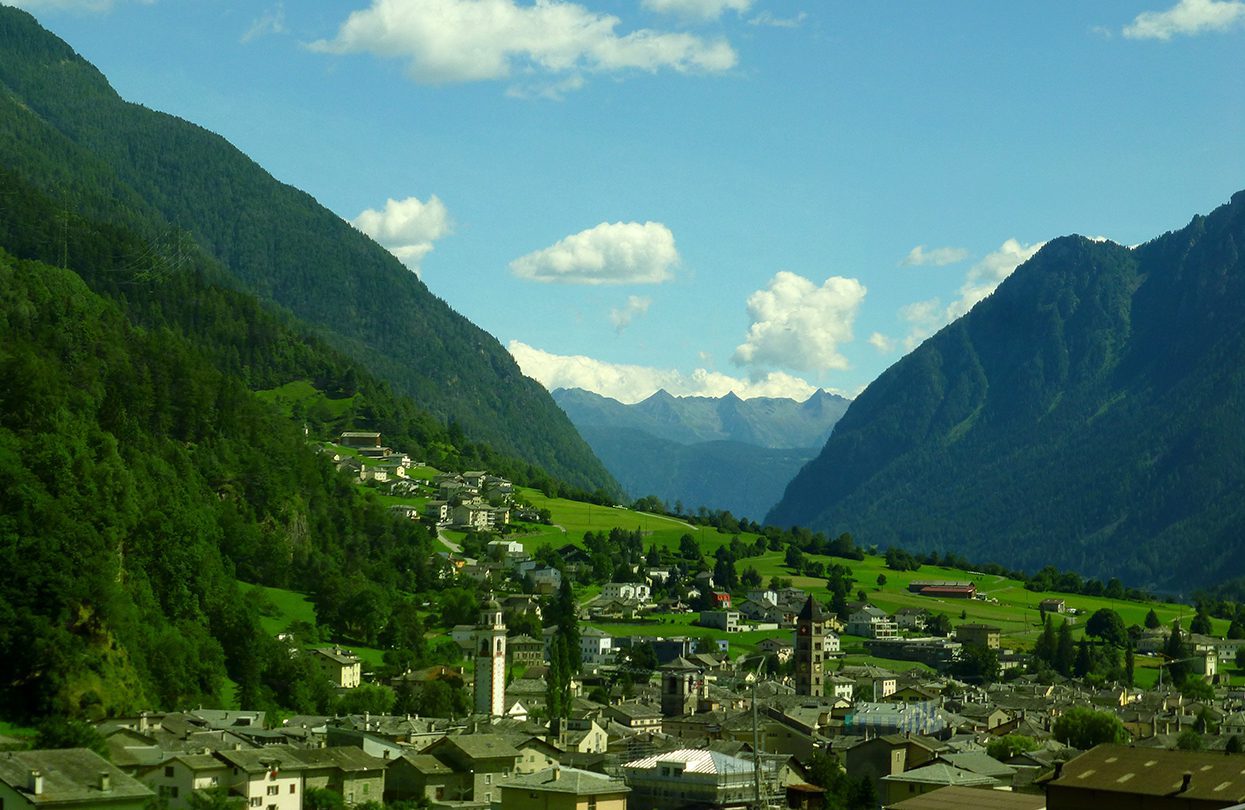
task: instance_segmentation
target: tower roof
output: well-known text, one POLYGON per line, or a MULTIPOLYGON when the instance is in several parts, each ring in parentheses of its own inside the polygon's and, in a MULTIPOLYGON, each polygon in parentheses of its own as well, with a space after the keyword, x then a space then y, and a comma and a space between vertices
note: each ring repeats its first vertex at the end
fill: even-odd
POLYGON ((796 618, 801 621, 824 622, 825 616, 820 605, 811 594, 809 595, 805 604, 796 618))

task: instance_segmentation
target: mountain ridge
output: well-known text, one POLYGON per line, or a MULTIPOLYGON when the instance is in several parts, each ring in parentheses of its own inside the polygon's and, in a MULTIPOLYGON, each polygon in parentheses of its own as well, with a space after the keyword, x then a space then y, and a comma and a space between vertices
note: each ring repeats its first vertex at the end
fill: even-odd
POLYGON ((1245 193, 1237 193, 1227 205, 1133 249, 1076 236, 1055 238, 970 311, 889 368, 852 403, 822 452, 795 477, 768 518, 779 524, 851 531, 863 543, 962 553, 974 558, 1008 559, 1033 568, 1048 563, 1158 588, 1184 588, 1218 581, 1245 564, 1245 547, 1235 540, 1245 520, 1245 469, 1234 453, 1245 452, 1245 442, 1229 426, 1245 418, 1245 375, 1236 368, 1245 349, 1245 285, 1239 246, 1245 244, 1245 193))
POLYGON ((612 490, 617 486, 543 388, 526 376, 496 339, 454 311, 390 254, 303 192, 276 179, 219 135, 184 120, 121 100, 101 72, 21 10, 0 7, 0 135, 9 168, 77 213, 118 222, 146 234, 169 228, 184 229, 232 275, 234 282, 310 324, 327 343, 351 356, 444 421, 456 423, 468 436, 520 457, 579 487, 612 490))
POLYGON ((787 481, 816 454, 848 403, 842 397, 818 390, 803 402, 784 398, 741 399, 732 392, 724 397, 675 396, 661 388, 640 402, 630 405, 581 389, 556 389, 552 395, 612 474, 632 497, 656 496, 673 507, 727 509, 737 516, 760 517, 778 500, 787 481))

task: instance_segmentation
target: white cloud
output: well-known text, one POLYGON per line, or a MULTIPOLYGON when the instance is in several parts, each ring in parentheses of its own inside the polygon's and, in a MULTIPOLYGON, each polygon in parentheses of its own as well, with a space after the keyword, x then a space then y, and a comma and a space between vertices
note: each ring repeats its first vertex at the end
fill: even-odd
POLYGON ((781 372, 771 372, 751 381, 701 368, 686 374, 677 370, 611 363, 579 355, 555 355, 513 339, 507 347, 526 376, 532 377, 550 390, 557 388, 581 388, 627 403, 640 402, 661 388, 676 396, 704 396, 719 397, 731 392, 742 398, 767 397, 787 397, 803 401, 818 389, 801 378, 781 372))
POLYGON ((611 308, 610 313, 610 319, 617 332, 621 333, 635 318, 646 314, 652 302, 651 298, 633 295, 628 297, 626 306, 622 308, 611 308))
POLYGON ((1176 5, 1165 11, 1149 11, 1140 13, 1122 32, 1125 37, 1135 39, 1156 39, 1165 41, 1179 35, 1195 35, 1208 32, 1225 31, 1245 21, 1245 3, 1240 0, 1179 0, 1176 5))
POLYGON ((895 347, 895 340, 879 332, 874 332, 869 337, 868 342, 877 349, 879 353, 886 354, 892 352, 895 347))
POLYGON ((802 11, 795 16, 785 18, 776 16, 766 9, 749 19, 749 24, 756 26, 764 26, 782 28, 795 28, 800 26, 804 22, 807 17, 807 13, 802 11))
POLYGON ((986 297, 1021 264, 1037 253, 1046 242, 1041 242, 1031 245, 1023 245, 1013 238, 1007 240, 996 250, 987 255, 979 262, 969 269, 965 281, 960 289, 960 297, 949 306, 947 312, 948 322, 966 313, 977 303, 986 297))
POLYGON ((741 14, 747 12, 754 0, 642 0, 642 7, 653 12, 676 15, 685 19, 715 20, 729 9, 741 14))
POLYGON ((407 74, 419 83, 438 84, 506 79, 514 73, 575 76, 583 72, 655 71, 669 69, 684 73, 725 71, 735 66, 738 55, 724 39, 708 40, 690 34, 641 29, 620 36, 616 31, 620 18, 591 11, 578 4, 559 0, 539 0, 533 5, 520 5, 514 0, 373 0, 369 8, 352 12, 333 39, 313 42, 311 49, 332 54, 367 53, 380 57, 408 60, 407 74))
POLYGON ((744 343, 736 348, 733 360, 738 365, 784 367, 808 371, 849 368, 848 360, 838 352, 839 344, 852 341, 852 326, 856 313, 866 294, 866 289, 857 279, 830 277, 818 288, 812 281, 790 272, 782 271, 773 276, 767 289, 755 291, 748 299, 747 307, 752 323, 744 343))
POLYGON ((250 27, 242 36, 240 42, 248 43, 260 37, 272 34, 286 33, 284 3, 278 2, 274 8, 264 13, 254 21, 250 27))
POLYGON ((1020 265, 1037 253, 1046 242, 1024 245, 1013 239, 1008 239, 996 250, 991 252, 968 270, 959 291, 959 298, 944 306, 940 298, 933 298, 911 303, 901 308, 899 316, 909 329, 907 334, 900 342, 875 332, 869 342, 885 354, 901 343, 908 352, 945 325, 966 313, 977 303, 985 298, 1020 265))
POLYGON ((453 228, 447 211, 441 200, 434 194, 424 203, 414 196, 401 200, 388 199, 383 210, 368 209, 359 214, 351 223, 360 230, 385 247, 411 269, 418 273, 421 259, 433 249, 435 241, 449 234, 453 228))
POLYGON ((673 277, 672 269, 679 260, 672 232, 663 224, 654 222, 600 223, 592 228, 564 238, 553 245, 518 258, 509 264, 515 276, 535 281, 580 284, 655 284, 665 282, 673 277))
POLYGON ((969 251, 963 248, 949 247, 940 247, 928 250, 925 245, 916 245, 899 264, 903 266, 922 266, 927 265, 944 266, 962 261, 968 257, 969 251))

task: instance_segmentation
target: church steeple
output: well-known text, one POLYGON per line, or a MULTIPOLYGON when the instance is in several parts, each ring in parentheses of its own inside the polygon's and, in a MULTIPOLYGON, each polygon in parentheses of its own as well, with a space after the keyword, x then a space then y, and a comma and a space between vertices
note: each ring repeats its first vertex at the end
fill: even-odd
POLYGON ((474 693, 476 713, 499 717, 505 714, 505 699, 506 629, 501 606, 490 594, 489 599, 482 605, 479 622, 476 627, 476 648, 474 693))
POLYGON ((824 664, 826 653, 826 620, 821 607, 811 595, 797 617, 795 640, 795 669, 796 691, 797 695, 824 696, 824 664))

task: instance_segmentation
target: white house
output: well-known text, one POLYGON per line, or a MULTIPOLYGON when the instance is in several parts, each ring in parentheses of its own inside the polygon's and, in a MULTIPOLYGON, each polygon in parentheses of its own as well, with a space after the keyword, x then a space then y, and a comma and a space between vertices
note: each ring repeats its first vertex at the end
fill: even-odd
POLYGON ((651 589, 649 585, 642 583, 626 583, 610 582, 603 586, 601 593, 602 599, 634 600, 642 604, 648 603, 651 599, 651 589))
POLYGON ((584 627, 581 631, 581 662, 595 664, 607 662, 613 655, 612 637, 601 630, 591 627, 584 627))

